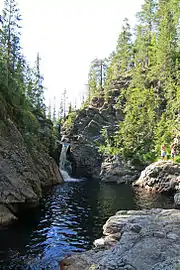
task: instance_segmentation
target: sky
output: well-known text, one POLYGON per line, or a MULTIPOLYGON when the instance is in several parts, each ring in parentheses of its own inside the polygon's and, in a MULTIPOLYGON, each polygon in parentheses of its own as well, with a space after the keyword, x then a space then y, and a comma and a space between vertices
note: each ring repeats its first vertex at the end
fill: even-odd
MULTIPOLYGON (((47 89, 45 91, 46 104, 48 105, 50 101, 54 103, 54 95, 56 98, 56 103, 58 103, 65 88, 69 96, 69 100, 78 104, 82 98, 83 92, 87 91, 88 73, 91 61, 95 58, 101 58, 108 57, 113 50, 115 50, 117 40, 121 30, 123 19, 127 17, 131 25, 135 25, 136 20, 134 15, 140 10, 143 0, 17 0, 22 16, 22 31, 21 42, 24 54, 29 63, 33 66, 38 51, 41 58, 40 68, 44 78, 44 85, 47 89)), ((0 0, 0 10, 2 9, 4 0, 0 0)))

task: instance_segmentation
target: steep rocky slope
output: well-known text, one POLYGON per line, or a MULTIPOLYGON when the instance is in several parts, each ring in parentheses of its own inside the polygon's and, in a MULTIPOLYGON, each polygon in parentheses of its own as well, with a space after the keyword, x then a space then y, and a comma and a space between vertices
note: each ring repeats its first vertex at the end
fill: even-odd
POLYGON ((104 139, 101 133, 102 129, 106 129, 109 136, 114 134, 118 127, 117 126, 118 121, 122 121, 124 117, 122 110, 114 108, 122 88, 127 88, 130 78, 126 78, 125 80, 121 79, 114 81, 110 88, 110 97, 108 101, 104 101, 104 96, 96 97, 93 98, 91 104, 86 106, 78 112, 76 117, 71 125, 67 127, 66 122, 62 131, 66 141, 67 137, 71 145, 71 160, 73 163, 73 174, 78 177, 84 176, 87 177, 99 178, 101 170, 101 165, 103 161, 107 157, 103 155, 98 151, 100 144, 104 143, 104 139))
POLYGON ((71 147, 70 146, 71 151, 71 155, 74 166, 73 165, 75 175, 80 177, 81 176, 91 177, 95 178, 99 178, 101 167, 102 159, 102 154, 98 151, 100 143, 104 142, 101 133, 102 128, 107 128, 108 132, 112 132, 115 129, 116 119, 113 109, 108 106, 105 109, 104 107, 100 109, 93 106, 88 106, 81 110, 78 114, 70 130, 64 130, 65 137, 68 137, 71 147))
POLYGON ((22 210, 37 205, 42 195, 42 187, 63 182, 61 175, 54 159, 42 150, 41 152, 34 149, 31 151, 28 150, 24 142, 24 138, 13 122, 9 119, 5 117, 1 122, 0 137, 0 224, 8 224, 14 220, 18 219, 18 213, 22 210))

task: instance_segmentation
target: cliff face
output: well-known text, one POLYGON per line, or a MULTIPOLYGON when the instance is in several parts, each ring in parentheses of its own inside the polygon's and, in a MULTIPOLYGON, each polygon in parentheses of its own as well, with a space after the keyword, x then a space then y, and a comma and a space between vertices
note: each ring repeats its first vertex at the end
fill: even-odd
POLYGON ((31 207, 37 205, 42 195, 42 188, 45 186, 62 183, 63 181, 55 161, 47 153, 33 149, 32 151, 28 151, 22 135, 15 125, 10 119, 7 118, 1 121, 0 136, 0 224, 8 224, 17 219, 19 211, 25 207, 31 207))
POLYGON ((82 109, 78 112, 70 127, 65 124, 62 130, 64 138, 68 138, 71 146, 71 160, 73 164, 73 174, 77 177, 87 177, 100 178, 101 168, 102 163, 107 156, 99 152, 100 145, 105 143, 104 138, 102 135, 102 131, 104 128, 107 132, 108 136, 112 136, 118 127, 117 125, 119 121, 123 121, 124 117, 123 111, 116 108, 117 101, 121 91, 121 89, 129 87, 128 86, 130 78, 125 79, 127 80, 115 81, 110 90, 110 96, 108 101, 105 101, 103 95, 99 97, 94 97, 91 102, 91 104, 87 105, 82 109))
POLYGON ((104 139, 101 134, 101 131, 105 126, 110 133, 113 129, 114 130, 116 119, 113 109, 109 106, 98 108, 94 106, 88 106, 81 110, 76 117, 71 128, 72 129, 67 130, 64 126, 64 133, 66 138, 67 136, 70 143, 71 156, 74 166, 74 175, 77 177, 88 177, 99 178, 101 168, 102 158, 103 158, 101 154, 98 150, 101 143, 103 143, 104 139))

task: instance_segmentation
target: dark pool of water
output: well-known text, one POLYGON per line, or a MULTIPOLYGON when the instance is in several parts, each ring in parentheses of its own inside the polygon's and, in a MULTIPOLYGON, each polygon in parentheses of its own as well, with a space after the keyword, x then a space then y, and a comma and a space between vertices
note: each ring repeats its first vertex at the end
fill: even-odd
POLYGON ((11 228, 6 230, 0 231, 0 269, 16 270, 27 269, 31 270, 34 269, 59 269, 59 261, 72 252, 84 251, 92 247, 93 241, 102 235, 102 227, 108 217, 114 214, 117 210, 124 209, 131 209, 156 208, 160 207, 165 208, 173 208, 172 198, 160 195, 150 194, 134 190, 129 186, 125 185, 107 184, 99 183, 92 181, 82 181, 80 182, 67 182, 62 185, 49 188, 45 193, 40 207, 32 211, 25 214, 20 222, 11 228))

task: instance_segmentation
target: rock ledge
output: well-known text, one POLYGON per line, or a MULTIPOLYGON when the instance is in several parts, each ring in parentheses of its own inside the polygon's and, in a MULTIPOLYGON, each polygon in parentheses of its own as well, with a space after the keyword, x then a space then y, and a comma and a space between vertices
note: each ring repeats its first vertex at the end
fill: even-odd
POLYGON ((109 218, 103 228, 104 237, 99 241, 95 241, 96 247, 89 251, 83 253, 70 256, 63 261, 64 269, 67 270, 101 270, 132 269, 142 270, 146 269, 159 270, 169 270, 180 269, 180 214, 179 210, 173 209, 163 210, 165 209, 150 209, 152 210, 126 211, 126 210, 117 212, 117 214, 109 218))

